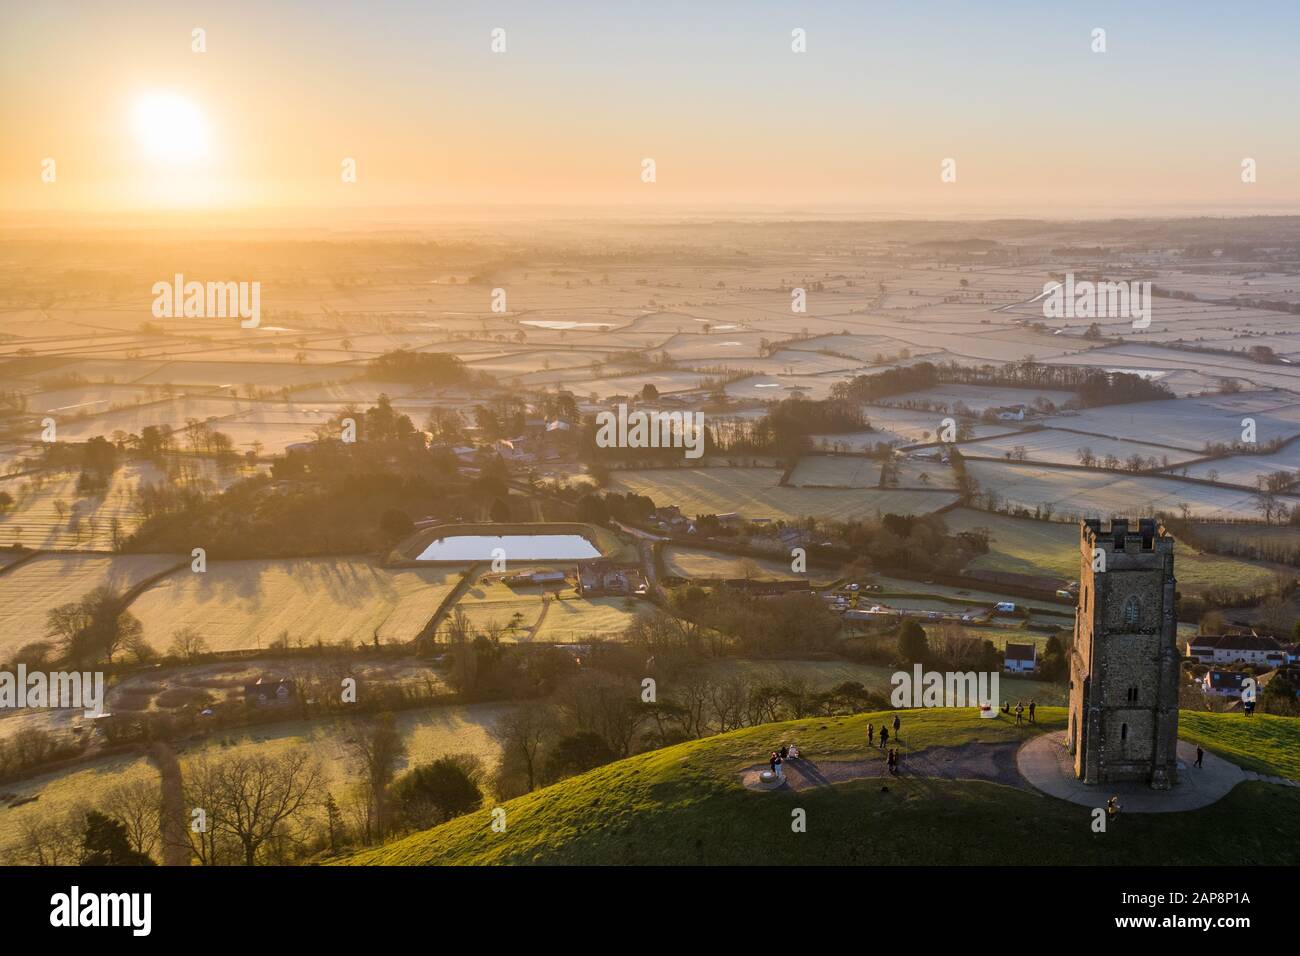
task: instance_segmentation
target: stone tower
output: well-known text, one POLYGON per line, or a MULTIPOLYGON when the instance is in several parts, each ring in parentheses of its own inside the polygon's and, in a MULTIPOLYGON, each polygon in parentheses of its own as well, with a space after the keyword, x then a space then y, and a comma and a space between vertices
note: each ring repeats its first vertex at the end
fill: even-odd
POLYGON ((1080 523, 1081 566, 1073 648, 1070 657, 1069 721, 1067 739, 1077 778, 1091 785, 1142 780, 1156 789, 1168 789, 1176 782, 1179 657, 1176 640, 1174 541, 1153 519, 1140 519, 1136 533, 1130 531, 1127 519, 1114 518, 1108 531, 1103 531, 1100 520, 1090 518, 1080 523))

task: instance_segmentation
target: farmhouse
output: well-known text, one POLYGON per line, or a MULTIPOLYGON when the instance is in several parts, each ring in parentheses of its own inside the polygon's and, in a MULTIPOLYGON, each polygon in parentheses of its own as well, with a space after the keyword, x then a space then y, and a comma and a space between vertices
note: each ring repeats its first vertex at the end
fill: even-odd
POLYGON ((1253 636, 1221 635, 1217 636, 1200 636, 1190 639, 1188 646, 1188 656, 1196 658, 1200 663, 1228 664, 1245 663, 1276 667, 1288 663, 1288 655, 1286 647, 1274 638, 1253 636))
POLYGON ((683 515, 677 506, 666 506, 658 508, 648 516, 650 521, 658 529, 679 533, 695 533, 694 523, 683 515))
POLYGON ((643 588, 645 583, 639 568, 632 566, 618 566, 606 561, 591 561, 579 565, 576 572, 579 594, 585 597, 604 594, 632 594, 643 588))
POLYGON ((278 680, 269 680, 265 678, 260 679, 244 686, 245 703, 250 706, 263 707, 279 707, 291 705, 297 698, 297 689, 294 681, 282 678, 278 680))
POLYGON ((1201 682, 1205 693, 1217 696, 1228 697, 1240 697, 1244 681, 1251 675, 1243 672, 1210 669, 1203 677, 1201 682))
POLYGON ((1013 643, 1008 642, 1005 647, 1004 670, 1017 673, 1032 672, 1036 669, 1036 661, 1037 645, 1013 643))

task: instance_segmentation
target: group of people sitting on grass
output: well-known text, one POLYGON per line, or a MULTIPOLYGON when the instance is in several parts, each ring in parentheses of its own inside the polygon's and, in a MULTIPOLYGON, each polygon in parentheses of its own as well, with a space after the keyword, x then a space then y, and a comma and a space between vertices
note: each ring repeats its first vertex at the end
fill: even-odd
POLYGON ((777 780, 784 780, 783 765, 786 759, 795 760, 800 758, 800 752, 795 744, 782 745, 779 750, 771 752, 769 762, 772 773, 777 780))

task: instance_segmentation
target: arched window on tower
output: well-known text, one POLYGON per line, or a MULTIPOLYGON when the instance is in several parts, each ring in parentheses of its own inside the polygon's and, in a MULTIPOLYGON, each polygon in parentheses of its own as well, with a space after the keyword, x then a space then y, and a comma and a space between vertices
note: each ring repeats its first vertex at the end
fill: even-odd
POLYGON ((1123 611, 1124 624, 1129 627, 1136 627, 1140 619, 1140 607, 1136 596, 1130 596, 1125 603, 1123 611))

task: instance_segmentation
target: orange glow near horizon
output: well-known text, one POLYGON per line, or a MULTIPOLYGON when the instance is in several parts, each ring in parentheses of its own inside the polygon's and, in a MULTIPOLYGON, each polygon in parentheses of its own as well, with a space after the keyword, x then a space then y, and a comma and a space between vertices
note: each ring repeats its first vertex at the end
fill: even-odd
POLYGON ((1180 32, 1136 13, 1111 13, 1111 49, 1102 57, 1088 51, 1088 26, 1058 11, 1023 9, 979 16, 957 4, 942 4, 942 16, 889 7, 875 22, 853 7, 813 3, 806 14, 808 52, 790 52, 788 11, 760 5, 741 22, 725 11, 671 5, 648 23, 596 5, 555 12, 509 2, 494 10, 509 31, 509 51, 496 56, 489 47, 490 21, 471 12, 383 2, 373 9, 286 1, 272 9, 236 2, 223 9, 146 1, 143 10, 53 3, 0 12, 0 208, 11 214, 81 216, 180 210, 235 217, 284 208, 354 217, 362 210, 477 205, 505 208, 544 204, 641 212, 764 208, 789 217, 862 212, 927 217, 1248 214, 1300 211, 1300 147, 1285 125, 1293 66, 1275 38, 1233 18, 1180 32), (1251 47, 1224 46, 1227 24, 1253 31, 1251 47), (1254 83, 1245 99, 1235 79, 1246 49, 1254 83), (1238 173, 1244 156, 1258 160, 1259 180, 1245 187, 1238 173), (956 159, 956 182, 940 181, 940 163, 956 159), (655 184, 639 178, 646 157, 658 164, 655 184), (202 23, 205 50, 194 51, 191 32, 202 23), (57 164, 57 180, 41 179, 48 160, 57 164))

